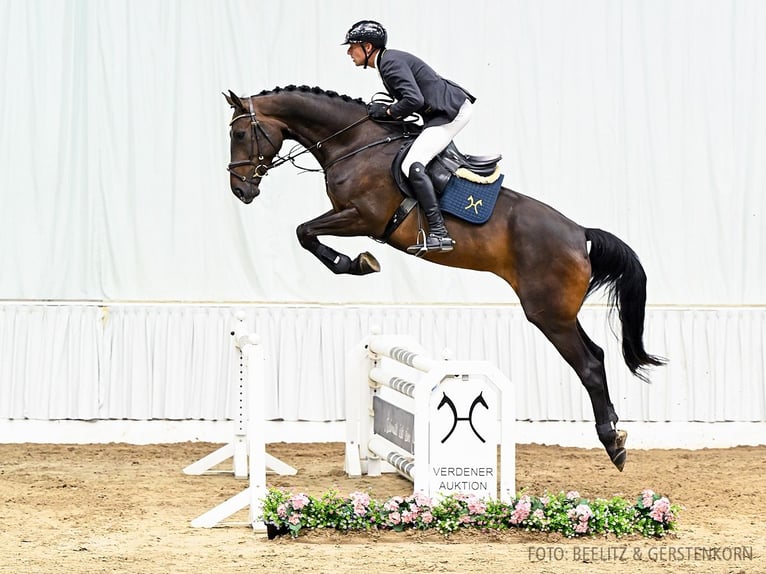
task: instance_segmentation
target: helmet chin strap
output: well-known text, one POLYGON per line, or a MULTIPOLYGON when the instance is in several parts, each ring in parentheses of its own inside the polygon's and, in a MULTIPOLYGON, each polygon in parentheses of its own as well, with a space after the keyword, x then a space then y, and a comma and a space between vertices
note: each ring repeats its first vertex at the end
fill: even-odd
POLYGON ((374 46, 373 46, 371 51, 368 53, 366 49, 363 44, 362 46, 366 56, 364 64, 363 69, 366 69, 368 66, 370 57, 374 54, 376 50, 374 46))

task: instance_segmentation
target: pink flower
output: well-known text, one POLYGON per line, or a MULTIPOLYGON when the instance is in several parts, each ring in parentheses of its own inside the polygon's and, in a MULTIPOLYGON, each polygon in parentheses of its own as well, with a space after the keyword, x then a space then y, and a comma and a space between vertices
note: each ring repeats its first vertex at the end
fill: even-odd
POLYGON ((648 508, 652 506, 654 502, 654 498, 655 492, 649 489, 645 489, 641 494, 642 498, 642 503, 645 508, 648 508))
POLYGON ((544 520, 545 517, 544 512, 542 509, 538 509, 533 512, 533 517, 540 521, 544 520))
POLYGON ((368 507, 370 503, 370 498, 368 494, 361 492, 354 492, 350 494, 350 499, 355 506, 360 505, 366 507, 368 507))
POLYGON ((667 520, 672 520, 673 516, 670 510, 670 502, 665 496, 655 501, 652 505, 649 515, 651 518, 658 522, 663 522, 667 520))
POLYGON ((360 492, 355 492, 350 494, 350 500, 353 504, 354 514, 358 516, 362 516, 366 514, 370 503, 370 498, 368 494, 360 492))
POLYGON ((358 516, 362 516, 366 514, 368 508, 365 506, 361 504, 357 503, 355 503, 353 507, 354 511, 354 514, 358 516))
POLYGON ((568 515, 571 520, 577 520, 577 524, 575 526, 575 533, 583 533, 587 532, 589 524, 589 518, 593 517, 593 513, 589 506, 583 503, 578 505, 575 509, 569 511, 568 515))
POLYGON ((587 521, 591 517, 593 516, 592 510, 590 508, 587 504, 580 504, 575 508, 575 512, 578 516, 581 521, 583 520, 587 521))
POLYGON ((290 516, 288 520, 291 524, 295 525, 299 524, 300 520, 300 515, 298 514, 294 514, 290 516))
POLYGON ((580 498, 580 495, 578 491, 568 491, 566 495, 566 499, 569 500, 576 500, 580 498))
POLYGON ((470 514, 482 514, 486 512, 486 504, 481 500, 477 498, 471 498, 467 503, 470 514))
POLYGON ((283 503, 277 507, 277 513, 280 518, 285 518, 287 514, 287 510, 286 505, 283 503))
POLYGON ((400 523, 401 521, 401 516, 399 512, 391 512, 388 517, 388 521, 392 524, 396 525, 400 523))
POLYGON ((299 494, 294 496, 289 500, 295 510, 299 510, 306 506, 309 502, 309 498, 304 494, 299 494))
POLYGON ((547 506, 550 501, 549 497, 548 496, 544 496, 539 498, 540 501, 543 506, 547 506))
POLYGON ((419 491, 414 494, 414 499, 417 505, 421 507, 431 507, 433 504, 432 499, 423 492, 419 491))
POLYGON ((395 496, 388 500, 384 505, 384 509, 388 511, 398 510, 400 506, 404 501, 403 497, 395 496))
POLYGON ((433 520, 434 519, 432 514, 430 511, 426 510, 420 514, 420 518, 423 523, 426 524, 430 524, 433 520))
POLYGON ((529 515, 531 511, 531 501, 529 497, 525 495, 520 499, 517 502, 514 507, 510 520, 512 524, 518 524, 524 521, 529 515))
POLYGON ((459 521, 464 524, 470 523, 473 522, 473 517, 469 515, 461 515, 459 521))
POLYGON ((417 512, 409 511, 403 511, 401 514, 401 518, 403 523, 410 523, 414 522, 417 517, 417 512))

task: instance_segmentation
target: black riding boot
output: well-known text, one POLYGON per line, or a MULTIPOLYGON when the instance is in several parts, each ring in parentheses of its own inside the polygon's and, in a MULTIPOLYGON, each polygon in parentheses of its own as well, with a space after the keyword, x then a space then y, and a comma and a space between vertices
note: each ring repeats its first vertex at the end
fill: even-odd
POLYGON ((419 257, 428 252, 447 252, 452 250, 454 246, 454 240, 450 237, 446 228, 433 185, 422 164, 416 162, 409 169, 409 180, 416 199, 424 211, 429 229, 428 237, 424 237, 423 243, 418 243, 407 248, 408 253, 414 254, 419 257))

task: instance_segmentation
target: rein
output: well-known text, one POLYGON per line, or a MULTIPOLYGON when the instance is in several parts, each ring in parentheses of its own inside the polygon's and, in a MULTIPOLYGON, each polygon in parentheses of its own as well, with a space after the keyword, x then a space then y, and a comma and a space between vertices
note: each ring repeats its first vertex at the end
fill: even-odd
POLYGON ((334 160, 321 169, 302 168, 294 162, 299 156, 321 148, 323 144, 370 119, 367 114, 349 125, 297 153, 290 152, 285 156, 276 155, 277 160, 268 165, 261 163, 265 157, 261 154, 258 135, 259 131, 270 145, 277 151, 277 146, 272 142, 267 133, 260 124, 253 108, 251 95, 248 105, 249 109, 248 113, 237 115, 229 123, 230 128, 237 121, 241 119, 249 119, 252 133, 251 142, 251 151, 249 159, 229 163, 226 170, 246 184, 257 185, 258 180, 267 175, 270 170, 289 162, 299 169, 305 172, 314 172, 325 171, 333 165, 372 147, 400 139, 406 136, 390 137, 366 145, 361 148, 334 160), (233 170, 242 166, 253 166, 253 173, 249 177, 238 174, 233 170), (256 156, 259 163, 254 162, 256 156))
MULTIPOLYGON (((324 168, 325 172, 332 166, 361 152, 376 146, 400 140, 410 136, 403 134, 393 137, 389 136, 389 137, 367 144, 360 148, 342 156, 328 163, 324 168)), ((321 170, 313 170, 317 172, 321 170)))

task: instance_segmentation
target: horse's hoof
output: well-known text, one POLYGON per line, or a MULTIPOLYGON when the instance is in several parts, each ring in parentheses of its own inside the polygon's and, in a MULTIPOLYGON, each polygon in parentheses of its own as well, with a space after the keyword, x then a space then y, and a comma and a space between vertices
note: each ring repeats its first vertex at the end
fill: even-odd
POLYGON ((627 440, 627 432, 622 430, 616 430, 615 444, 615 448, 613 452, 610 452, 610 458, 619 471, 622 472, 624 468, 627 456, 627 452, 624 447, 627 440))
POLYGON ((380 265, 378 261, 372 254, 368 252, 364 252, 359 255, 359 268, 360 274, 367 274, 380 271, 380 265))
POLYGON ((615 440, 615 444, 618 449, 624 448, 627 440, 627 432, 623 430, 616 430, 617 435, 615 440))
POLYGON ((622 472, 624 468, 627 456, 627 452, 624 448, 622 449, 618 449, 611 458, 613 463, 620 472, 622 472))

